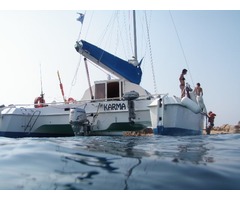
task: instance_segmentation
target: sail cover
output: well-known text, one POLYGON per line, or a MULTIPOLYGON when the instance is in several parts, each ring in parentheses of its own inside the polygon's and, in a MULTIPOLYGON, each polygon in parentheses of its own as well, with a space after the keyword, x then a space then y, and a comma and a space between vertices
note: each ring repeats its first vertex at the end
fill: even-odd
POLYGON ((111 54, 98 47, 83 40, 78 41, 75 46, 76 51, 83 55, 85 57, 98 65, 104 69, 110 72, 120 78, 123 78, 131 82, 136 84, 140 84, 142 75, 142 71, 140 67, 141 62, 136 66, 135 66, 127 61, 126 61, 111 54))

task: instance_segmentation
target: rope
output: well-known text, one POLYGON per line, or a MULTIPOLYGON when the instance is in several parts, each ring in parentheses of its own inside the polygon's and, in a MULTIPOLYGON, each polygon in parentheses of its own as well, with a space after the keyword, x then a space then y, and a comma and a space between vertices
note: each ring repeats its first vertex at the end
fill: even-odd
POLYGON ((82 58, 82 56, 80 55, 78 63, 76 69, 73 79, 71 85, 69 93, 68 97, 69 96, 70 97, 73 86, 75 85, 77 80, 77 76, 81 62, 82 58))
POLYGON ((81 26, 79 34, 77 40, 78 42, 80 40, 82 29, 83 26, 81 26))
POLYGON ((88 62, 89 62, 101 71, 112 78, 117 78, 114 74, 110 75, 109 72, 107 72, 96 64, 90 60, 88 58, 88 62), (113 76, 112 77, 112 75, 113 75, 113 76), (113 77, 114 76, 116 77, 113 77))
MULTIPOLYGON (((128 20, 126 20, 126 12, 119 12, 119 13, 117 16, 117 36, 118 36, 116 40, 120 40, 121 44, 121 46, 124 58, 128 59, 129 57, 129 55, 133 55, 133 51, 132 40, 130 32, 131 32, 130 29, 131 29, 130 24, 132 24, 133 23, 129 23, 131 17, 132 16, 128 15, 128 20), (121 22, 123 24, 120 24, 120 20, 121 22)), ((119 41, 117 41, 116 45, 119 45, 119 41)), ((117 48, 116 49, 117 51, 117 48)), ((116 54, 116 51, 115 52, 116 54)))
MULTIPOLYGON (((81 36, 82 29, 83 25, 83 21, 82 24, 80 28, 80 30, 77 41, 79 41, 81 36)), ((83 15, 85 16, 86 14, 86 10, 83 15)))
POLYGON ((154 88, 154 92, 157 93, 157 89, 155 75, 153 64, 153 60, 152 51, 151 44, 150 40, 149 27, 147 19, 146 10, 145 13, 146 24, 147 30, 147 36, 149 48, 150 58, 152 72, 153 80, 154 88))
MULTIPOLYGON (((129 23, 128 26, 128 33, 129 37, 128 35, 129 40, 129 44, 131 51, 132 55, 134 55, 134 52, 132 44, 133 44, 132 39, 132 34, 130 34, 134 31, 131 31, 131 25, 133 24, 129 23)), ((132 22, 133 21, 132 17, 133 17, 131 14, 131 12, 129 12, 129 17, 128 15, 129 20, 127 21, 132 22)))
MULTIPOLYGON (((123 25, 124 29, 123 32, 124 36, 122 38, 122 33, 121 36, 121 43, 124 44, 128 42, 130 41, 128 40, 125 41, 123 38, 124 38, 124 37, 128 38, 129 32, 127 26, 127 21, 125 12, 123 12, 123 25)), ((127 46, 123 45, 123 47, 126 59, 128 56, 129 55, 133 53, 130 53, 130 51, 128 47, 131 45, 127 44, 125 45, 127 46)), ((121 28, 120 27, 121 32, 122 32, 121 28)))
POLYGON ((127 43, 129 43, 129 40, 124 39, 124 35, 126 39, 127 37, 128 39, 128 32, 129 32, 127 28, 126 17, 125 12, 122 12, 118 14, 117 19, 117 36, 116 43, 115 54, 117 54, 118 43, 119 44, 121 44, 121 47, 125 58, 129 58, 127 57, 131 54, 133 54, 129 52, 129 48, 127 47, 131 46, 127 43), (124 16, 121 18, 120 14, 124 16), (122 22, 122 27, 120 21, 120 19, 122 22))
MULTIPOLYGON (((73 86, 75 85, 77 80, 77 76, 81 62, 82 58, 82 55, 80 55, 79 58, 76 68, 75 73, 73 79, 71 83, 71 85, 70 89, 69 94, 68 96, 70 97, 73 86)), ((87 38, 87 36, 91 22, 92 22, 93 12, 90 19, 90 21, 89 25, 87 29, 86 36, 87 38)), ((82 23, 79 34, 77 41, 81 40, 80 39, 83 25, 82 23)), ((86 16, 86 10, 84 13, 84 16, 86 16)), ((83 22, 84 24, 84 21, 83 22)))
POLYGON ((86 30, 86 35, 85 40, 87 38, 90 27, 90 25, 91 25, 94 12, 93 10, 90 20, 90 21, 88 25, 87 32, 86 30))
POLYGON ((183 55, 183 56, 185 60, 186 65, 188 69, 191 80, 193 85, 195 85, 193 81, 192 77, 188 63, 184 50, 179 36, 176 26, 174 22, 174 20, 170 10, 169 9, 169 14, 170 14, 173 25, 178 39, 180 45, 183 55))
POLYGON ((107 37, 106 42, 110 43, 109 42, 110 40, 108 39, 112 36, 108 36, 108 38, 106 35, 108 34, 106 34, 110 28, 113 28, 114 21, 115 21, 118 14, 117 10, 116 12, 113 13, 105 29, 101 35, 100 35, 97 43, 101 44, 100 45, 101 47, 101 45, 104 40, 104 38, 105 38, 107 37))

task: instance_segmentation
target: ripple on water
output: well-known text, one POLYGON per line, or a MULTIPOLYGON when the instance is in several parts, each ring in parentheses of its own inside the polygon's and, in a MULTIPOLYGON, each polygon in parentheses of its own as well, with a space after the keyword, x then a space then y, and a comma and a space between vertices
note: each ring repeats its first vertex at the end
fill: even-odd
POLYGON ((25 138, 17 139, 1 138, 0 145, 0 155, 1 159, 0 166, 1 170, 0 179, 0 188, 5 189, 111 189, 146 189, 150 190, 169 189, 240 189, 240 174, 239 169, 240 157, 239 159, 240 138, 238 134, 232 134, 232 135, 179 137, 158 136, 138 137, 79 137, 57 138, 25 138))

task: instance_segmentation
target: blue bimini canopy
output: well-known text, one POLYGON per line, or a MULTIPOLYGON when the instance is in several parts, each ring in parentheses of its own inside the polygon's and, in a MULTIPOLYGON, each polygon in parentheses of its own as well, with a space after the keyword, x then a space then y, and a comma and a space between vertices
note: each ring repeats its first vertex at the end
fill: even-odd
POLYGON ((136 66, 135 66, 127 61, 126 61, 111 54, 98 47, 87 42, 83 40, 78 41, 75 46, 76 51, 83 55, 85 57, 92 61, 104 69, 119 77, 119 78, 123 78, 131 82, 136 84, 140 84, 142 75, 142 71, 140 67, 141 63, 141 62, 136 66))

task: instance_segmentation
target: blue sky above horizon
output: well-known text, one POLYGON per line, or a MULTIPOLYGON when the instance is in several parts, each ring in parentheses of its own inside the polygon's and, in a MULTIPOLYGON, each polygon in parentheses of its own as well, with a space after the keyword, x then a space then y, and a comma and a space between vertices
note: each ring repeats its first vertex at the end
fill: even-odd
MULTIPOLYGON (((148 10, 147 14, 149 21, 153 61, 157 88, 157 92, 180 96, 180 92, 178 79, 182 69, 187 68, 190 73, 185 77, 192 87, 199 81, 204 89, 204 101, 208 109, 216 113, 216 125, 221 125, 225 123, 237 124, 240 119, 239 101, 240 97, 240 81, 239 77, 240 71, 240 11, 236 10, 171 10, 171 16, 169 10, 148 10), (188 66, 185 61, 181 47, 171 19, 172 15, 187 60, 188 66)), ((83 61, 78 71, 76 83, 72 86, 73 79, 79 60, 79 54, 75 51, 74 46, 79 34, 81 23, 76 20, 78 12, 85 12, 85 10, 71 10, 31 10, 27 11, 19 10, 8 11, 0 10, 0 17, 1 32, 0 33, 1 77, 0 81, 1 95, 0 104, 33 103, 34 98, 39 95, 41 90, 40 79, 41 77, 44 91, 47 101, 62 100, 57 74, 59 69, 66 96, 80 99, 87 87, 87 80, 83 61)), ((111 38, 110 28, 106 30, 109 20, 116 13, 112 10, 102 11, 95 11, 87 10, 82 29, 82 38, 107 48, 115 54, 117 41, 110 43, 106 41, 111 38)), ((139 58, 144 57, 143 74, 141 85, 153 94, 154 88, 151 68, 148 60, 149 56, 145 43, 140 43, 139 58)), ((107 78, 105 74, 93 66, 90 66, 91 81, 107 78)), ((127 59, 127 52, 131 52, 131 48, 122 54, 123 58, 127 59)), ((144 11, 140 11, 139 20, 143 19, 144 11)), ((143 34, 139 38, 141 42, 145 40, 143 34)), ((129 18, 128 11, 125 20, 129 18)), ((140 22, 140 29, 144 24, 140 22)), ((121 41, 119 38, 119 47, 121 41)))

